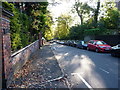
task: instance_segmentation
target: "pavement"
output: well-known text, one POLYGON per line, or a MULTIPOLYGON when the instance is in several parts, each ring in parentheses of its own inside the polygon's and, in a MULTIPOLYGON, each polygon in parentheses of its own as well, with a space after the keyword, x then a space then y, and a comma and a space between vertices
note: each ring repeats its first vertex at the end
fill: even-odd
POLYGON ((40 49, 31 55, 30 59, 27 62, 20 71, 17 72, 14 76, 14 78, 10 86, 8 87, 11 88, 43 88, 41 89, 48 88, 66 88, 66 89, 68 88, 65 77, 59 66, 59 65, 51 49, 51 46, 48 44, 44 45, 46 46, 41 47, 41 49, 40 49))

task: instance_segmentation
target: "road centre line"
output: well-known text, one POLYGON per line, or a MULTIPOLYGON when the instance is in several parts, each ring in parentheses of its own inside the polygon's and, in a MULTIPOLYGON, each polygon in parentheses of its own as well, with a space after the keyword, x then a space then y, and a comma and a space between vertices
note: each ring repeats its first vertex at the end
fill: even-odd
POLYGON ((109 72, 101 68, 98 68, 101 70, 107 73, 108 75, 109 73, 109 72))
POLYGON ((93 90, 92 86, 79 74, 77 73, 71 73, 71 75, 78 75, 78 76, 83 82, 90 90, 93 90))

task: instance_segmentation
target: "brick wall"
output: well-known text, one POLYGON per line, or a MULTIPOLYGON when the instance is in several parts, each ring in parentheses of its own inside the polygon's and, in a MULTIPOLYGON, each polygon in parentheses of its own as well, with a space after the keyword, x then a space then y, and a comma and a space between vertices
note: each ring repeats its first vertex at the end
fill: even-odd
POLYGON ((6 79, 9 74, 11 67, 10 59, 11 57, 11 44, 10 37, 10 33, 6 34, 4 34, 3 37, 3 53, 4 57, 3 55, 5 68, 4 69, 6 74, 5 75, 6 79))
POLYGON ((5 81, 7 80, 4 80, 8 78, 7 77, 11 71, 11 65, 10 61, 11 53, 11 47, 10 32, 9 34, 10 29, 10 25, 9 16, 12 16, 10 15, 4 10, 0 7, 2 13, 0 17, 0 69, 1 67, 0 72, 0 77, 2 81, 1 86, 2 84, 2 88, 5 88, 6 86, 5 81))
POLYGON ((2 31, 1 26, 2 26, 0 21, 0 90, 2 87, 2 31))
POLYGON ((10 23, 9 18, 3 15, 2 16, 2 21, 1 19, 2 23, 2 43, 3 47, 2 45, 3 51, 2 50, 3 55, 2 53, 4 61, 4 67, 5 77, 6 79, 10 71, 11 67, 10 59, 11 55, 11 43, 9 29, 10 31, 10 24, 9 26, 10 23))

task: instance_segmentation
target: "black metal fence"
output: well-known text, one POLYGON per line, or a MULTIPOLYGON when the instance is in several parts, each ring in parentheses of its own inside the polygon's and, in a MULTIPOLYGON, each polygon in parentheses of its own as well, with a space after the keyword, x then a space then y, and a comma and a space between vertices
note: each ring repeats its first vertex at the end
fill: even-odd
POLYGON ((95 36, 95 39, 98 40, 102 40, 106 42, 108 44, 112 46, 119 44, 120 44, 120 35, 102 35, 100 36, 95 36))

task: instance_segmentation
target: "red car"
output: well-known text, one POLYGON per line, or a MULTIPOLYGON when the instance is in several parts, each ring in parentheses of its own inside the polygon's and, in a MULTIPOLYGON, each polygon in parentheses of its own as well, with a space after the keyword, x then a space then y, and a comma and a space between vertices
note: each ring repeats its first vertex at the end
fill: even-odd
POLYGON ((88 43, 87 50, 95 50, 97 52, 109 52, 111 50, 111 46, 105 43, 104 41, 100 40, 90 40, 88 43))

